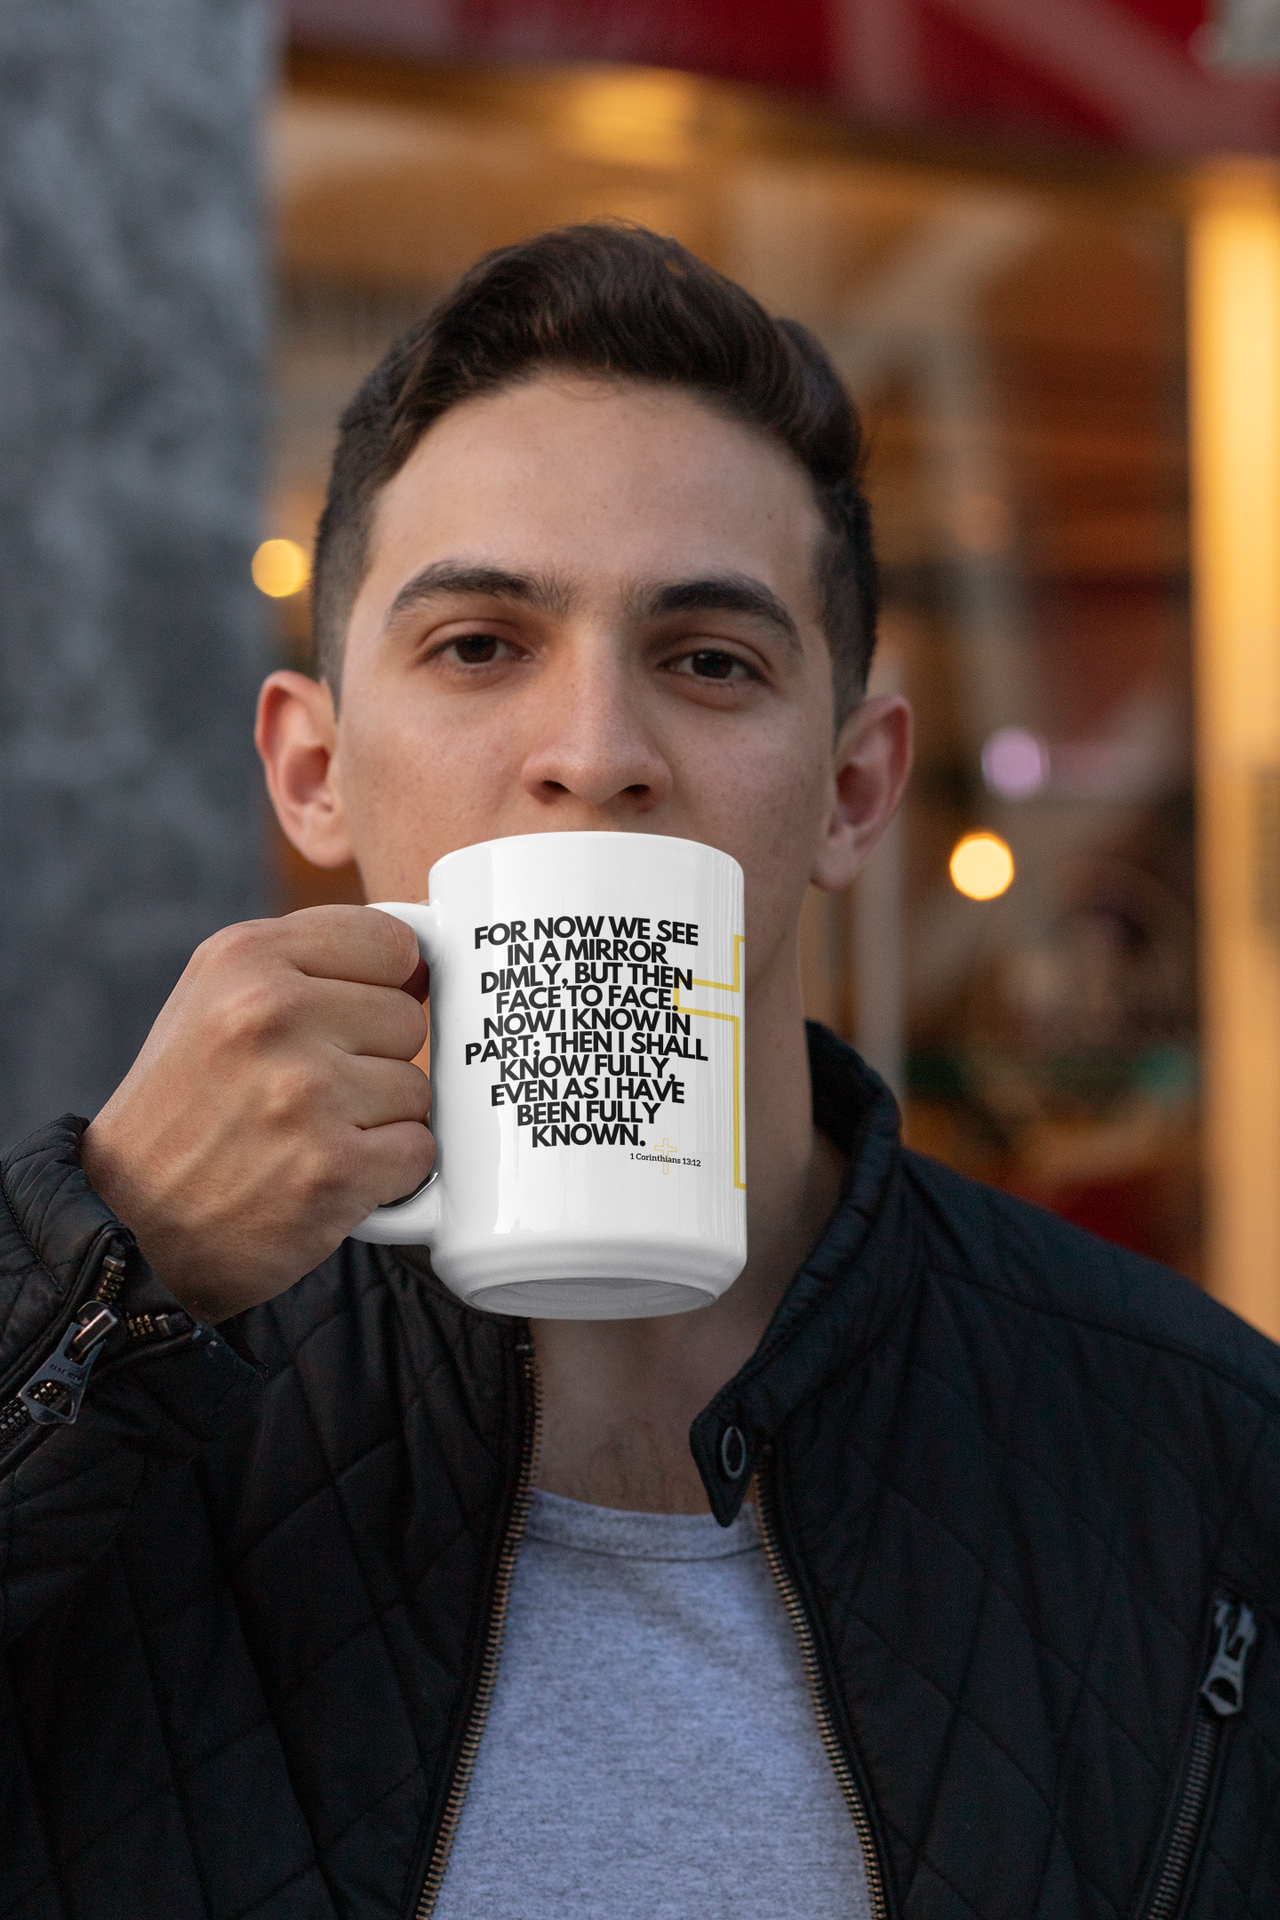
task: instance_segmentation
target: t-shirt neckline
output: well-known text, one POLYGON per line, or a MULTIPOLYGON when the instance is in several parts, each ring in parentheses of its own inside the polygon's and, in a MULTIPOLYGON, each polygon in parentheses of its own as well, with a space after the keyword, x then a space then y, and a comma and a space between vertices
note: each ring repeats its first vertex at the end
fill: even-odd
POLYGON ((600 1507, 533 1488, 524 1537, 543 1544, 611 1557, 660 1561, 700 1561, 724 1558, 760 1549, 761 1543, 753 1505, 746 1501, 729 1527, 721 1527, 713 1515, 636 1512, 600 1507))

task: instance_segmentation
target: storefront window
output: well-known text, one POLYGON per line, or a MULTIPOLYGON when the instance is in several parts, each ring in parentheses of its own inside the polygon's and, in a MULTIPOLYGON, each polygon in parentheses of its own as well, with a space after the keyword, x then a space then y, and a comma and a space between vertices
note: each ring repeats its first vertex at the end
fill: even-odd
MULTIPOLYGON (((1029 1195, 1194 1274, 1199 1270, 1196 1004, 1181 216, 1161 178, 1120 162, 1038 169, 980 155, 858 144, 833 121, 718 82, 628 68, 524 72, 442 70, 298 55, 276 111, 271 154, 281 282, 271 533, 309 550, 338 409, 381 350, 482 251, 559 223, 612 214, 670 232, 826 343, 863 412, 886 595, 878 687, 903 686, 919 715, 919 763, 904 817, 849 898, 810 897, 802 938, 809 1011, 857 1041, 901 1092, 911 1140, 944 1160, 1029 1195)), ((352 877, 314 874, 281 850, 288 903, 359 895, 352 877)), ((306 590, 279 594, 281 649, 298 662, 308 649, 306 590)))

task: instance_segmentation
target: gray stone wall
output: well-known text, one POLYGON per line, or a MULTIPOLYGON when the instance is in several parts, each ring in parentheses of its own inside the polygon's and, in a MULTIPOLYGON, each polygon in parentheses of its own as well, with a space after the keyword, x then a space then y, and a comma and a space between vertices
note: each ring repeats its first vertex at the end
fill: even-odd
POLYGON ((270 20, 261 0, 5 0, 0 10, 0 974, 0 1144, 68 1108, 92 1116, 122 1075, 193 948, 213 928, 263 909, 261 785, 249 740, 253 697, 264 663, 264 623, 247 567, 258 531, 265 321, 259 158, 262 95, 271 56, 270 20))

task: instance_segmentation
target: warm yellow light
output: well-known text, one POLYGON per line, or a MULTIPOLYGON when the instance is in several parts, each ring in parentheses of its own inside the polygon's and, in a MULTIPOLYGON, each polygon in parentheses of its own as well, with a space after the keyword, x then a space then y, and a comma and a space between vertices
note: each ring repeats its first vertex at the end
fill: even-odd
POLYGON ((678 164, 690 158, 704 111, 701 84, 693 75, 670 70, 620 68, 613 71, 587 71, 562 104, 555 128, 557 141, 596 158, 615 162, 648 165, 678 164))
POLYGON ((286 538, 271 538, 261 543, 254 554, 251 565, 252 578, 259 590, 270 597, 287 597, 297 592, 308 583, 311 569, 308 555, 298 543, 286 538))
POLYGON ((1201 168, 1193 210, 1188 258, 1196 637, 1199 881, 1205 1102, 1206 1276, 1211 1292, 1274 1338, 1280 1338, 1280 932, 1274 823, 1280 786, 1280 169, 1273 162, 1219 161, 1201 168))
POLYGON ((1014 878, 1015 866, 1010 848, 1002 838, 992 832, 980 831, 964 835, 953 850, 949 862, 950 878, 959 892, 975 900, 995 899, 1006 891, 1014 878))

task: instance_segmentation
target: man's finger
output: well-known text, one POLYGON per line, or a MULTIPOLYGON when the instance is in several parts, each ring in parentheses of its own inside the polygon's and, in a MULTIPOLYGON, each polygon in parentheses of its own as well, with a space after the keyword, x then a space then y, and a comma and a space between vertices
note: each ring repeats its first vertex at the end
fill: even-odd
POLYGON ((330 906, 298 910, 278 922, 286 955, 299 970, 315 978, 343 979, 398 988, 413 976, 420 963, 416 938, 411 928, 393 916, 376 909, 348 906, 330 906))
POLYGON ((352 1055, 368 1055, 390 1060, 412 1060, 422 1048, 427 1036, 427 1021, 422 1006, 411 997, 392 987, 314 979, 304 988, 307 996, 306 1021, 309 1032, 352 1055))
POLYGON ((367 1211, 403 1199, 420 1187, 430 1173, 435 1157, 435 1142, 426 1127, 408 1121, 367 1129, 360 1137, 361 1184, 367 1211))
POLYGON ((431 1095, 428 1077, 409 1061, 376 1059, 354 1056, 344 1063, 340 1099, 343 1116, 351 1125, 368 1130, 410 1121, 425 1125, 430 1109, 431 1095))

